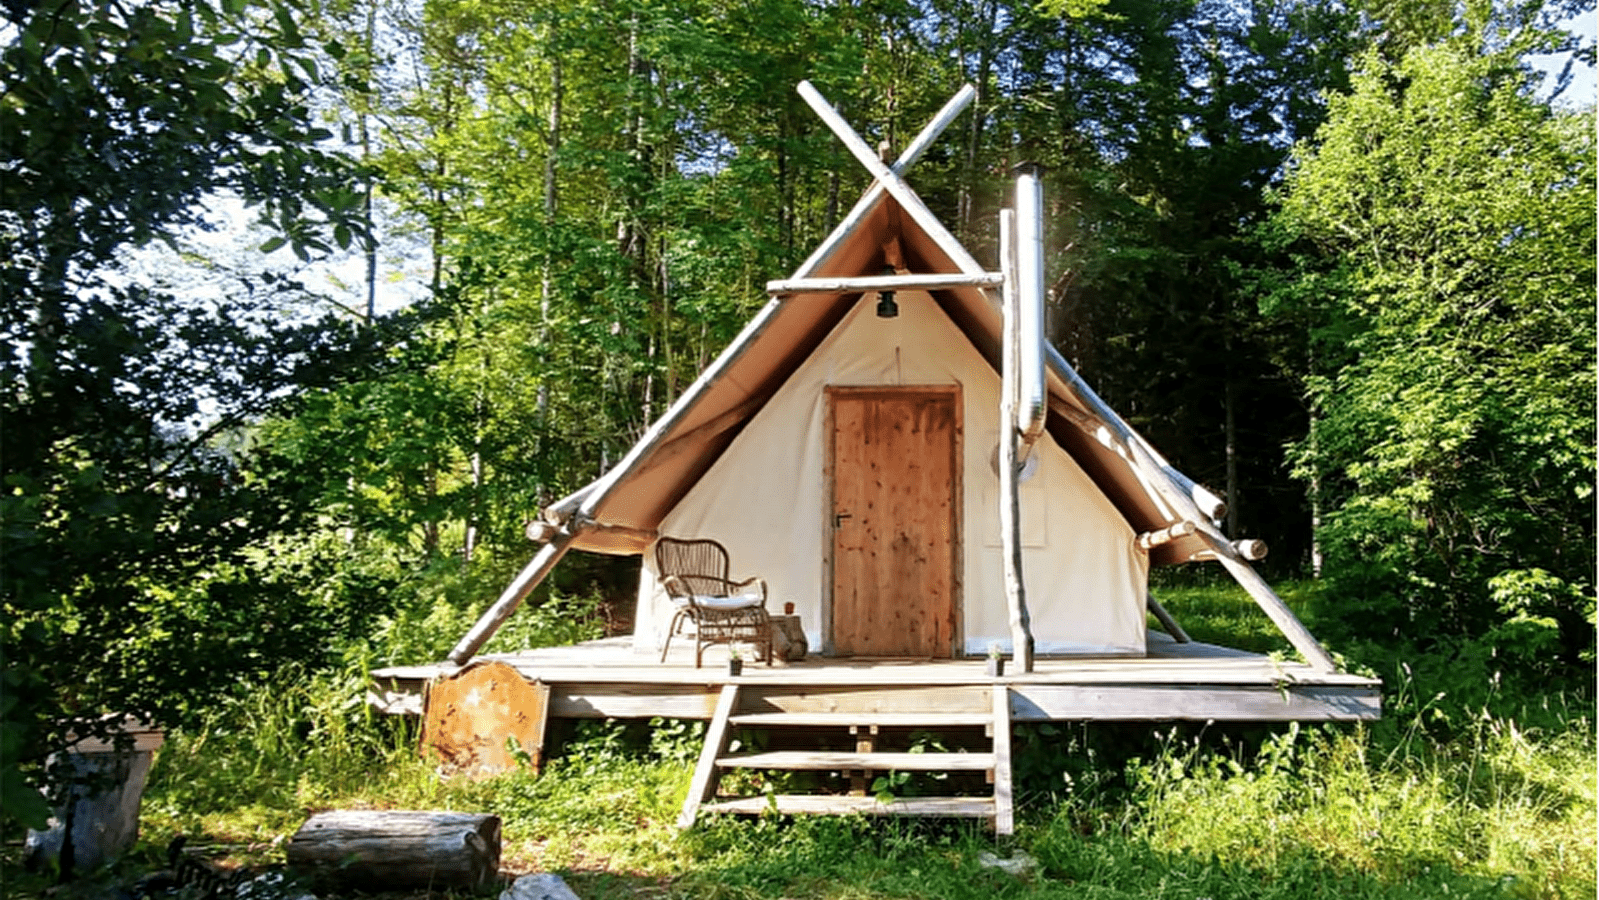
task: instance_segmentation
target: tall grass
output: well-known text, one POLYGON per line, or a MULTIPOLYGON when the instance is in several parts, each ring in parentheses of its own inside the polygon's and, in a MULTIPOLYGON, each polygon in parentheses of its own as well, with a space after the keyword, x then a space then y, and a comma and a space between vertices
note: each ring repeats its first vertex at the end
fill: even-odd
MULTIPOLYGON (((390 656, 391 648, 352 656, 342 672, 288 671, 216 713, 204 728, 173 735, 160 755, 146 801, 145 834, 153 847, 179 832, 234 845, 245 862, 281 859, 280 842, 314 810, 335 807, 439 808, 490 811, 503 817, 507 869, 562 871, 584 897, 837 898, 1115 898, 1502 897, 1558 900, 1595 897, 1595 750, 1591 695, 1584 689, 1534 691, 1442 660, 1415 657, 1391 670, 1384 720, 1371 726, 1247 728, 1055 725, 1017 731, 1021 827, 1013 838, 997 839, 973 823, 838 820, 711 821, 685 835, 673 827, 702 733, 697 723, 655 722, 650 727, 580 723, 541 776, 523 771, 480 782, 441 778, 418 755, 411 725, 371 715, 363 704, 365 659, 390 656), (981 865, 983 853, 1029 853, 1037 864, 1018 878, 981 865)), ((1161 598, 1195 636, 1235 645, 1269 640, 1266 630, 1230 636, 1250 612, 1248 600, 1202 586, 1166 589, 1161 598)), ((534 628, 518 639, 533 644, 559 632, 534 628)), ((1289 590, 1290 603, 1305 606, 1308 592, 1289 590)))

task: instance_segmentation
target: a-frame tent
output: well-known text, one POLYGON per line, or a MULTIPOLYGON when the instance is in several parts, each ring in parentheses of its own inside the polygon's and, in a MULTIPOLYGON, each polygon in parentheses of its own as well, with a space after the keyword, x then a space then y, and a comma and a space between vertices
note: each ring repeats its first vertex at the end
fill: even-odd
MULTIPOLYGON (((998 528, 999 403, 1003 357, 1002 274, 984 269, 933 216, 900 176, 970 99, 969 89, 956 96, 892 167, 885 166, 807 84, 800 91, 877 179, 840 225, 787 280, 770 284, 771 300, 611 471, 545 510, 538 536, 547 543, 450 655, 463 665, 568 550, 645 555, 636 639, 641 649, 658 647, 669 614, 647 561, 656 537, 713 537, 729 545, 738 572, 765 576, 776 600, 795 602, 813 648, 864 655, 959 655, 1009 640, 998 528), (850 503, 889 503, 889 494, 851 493, 855 478, 840 467, 866 466, 875 482, 894 458, 914 461, 919 473, 882 490, 921 492, 916 509, 884 507, 881 519, 923 520, 916 535, 879 524, 876 547, 842 535, 861 513, 850 503), (922 573, 856 571, 856 559, 890 554, 892 542, 926 541, 941 530, 946 535, 930 589, 922 573), (912 614, 934 620, 931 654, 924 643, 873 643, 899 605, 947 589, 949 606, 912 614), (897 433, 933 434, 933 444, 900 443, 862 451, 862 422, 897 433), (867 595, 906 585, 898 594, 845 604, 851 576, 868 580, 867 595), (883 319, 875 312, 883 290, 892 291, 899 315, 883 319), (952 446, 949 462, 921 466, 952 446)), ((1021 486, 1023 570, 1040 653, 1142 654, 1148 566, 1214 559, 1233 575, 1316 671, 1337 669, 1328 655, 1249 564, 1250 546, 1227 539, 1216 523, 1224 508, 1216 496, 1177 471, 1100 399, 1058 353, 1046 347, 1044 434, 1032 448, 1037 472, 1021 486)))

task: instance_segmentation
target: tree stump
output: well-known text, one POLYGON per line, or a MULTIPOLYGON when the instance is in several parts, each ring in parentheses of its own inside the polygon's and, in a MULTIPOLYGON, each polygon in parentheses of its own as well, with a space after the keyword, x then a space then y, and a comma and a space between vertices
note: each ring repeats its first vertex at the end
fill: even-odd
POLYGON ((501 823, 497 815, 424 811, 332 811, 313 815, 296 833, 286 848, 290 867, 318 881, 374 891, 415 888, 476 888, 486 884, 497 875, 501 851, 501 823))
POLYGON ((808 652, 808 642, 802 627, 800 617, 795 615, 771 616, 774 653, 777 658, 787 661, 796 661, 804 659, 808 652))

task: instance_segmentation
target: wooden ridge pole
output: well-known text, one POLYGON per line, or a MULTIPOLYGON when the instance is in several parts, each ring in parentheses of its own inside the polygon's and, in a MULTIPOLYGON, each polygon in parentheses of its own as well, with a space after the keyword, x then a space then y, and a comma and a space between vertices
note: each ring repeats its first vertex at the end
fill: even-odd
POLYGON ((796 278, 769 281, 765 289, 773 295, 813 294, 840 294, 889 290, 893 291, 938 290, 959 287, 998 287, 1004 282, 1003 273, 985 273, 979 274, 951 273, 947 274, 924 274, 796 278))

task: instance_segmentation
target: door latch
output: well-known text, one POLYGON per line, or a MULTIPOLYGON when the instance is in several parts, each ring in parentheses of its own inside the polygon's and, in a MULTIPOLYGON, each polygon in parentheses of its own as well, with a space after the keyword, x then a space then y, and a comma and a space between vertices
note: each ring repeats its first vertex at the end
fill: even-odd
POLYGON ((846 519, 851 518, 851 514, 847 513, 835 513, 833 527, 836 529, 840 528, 843 520, 846 519))

